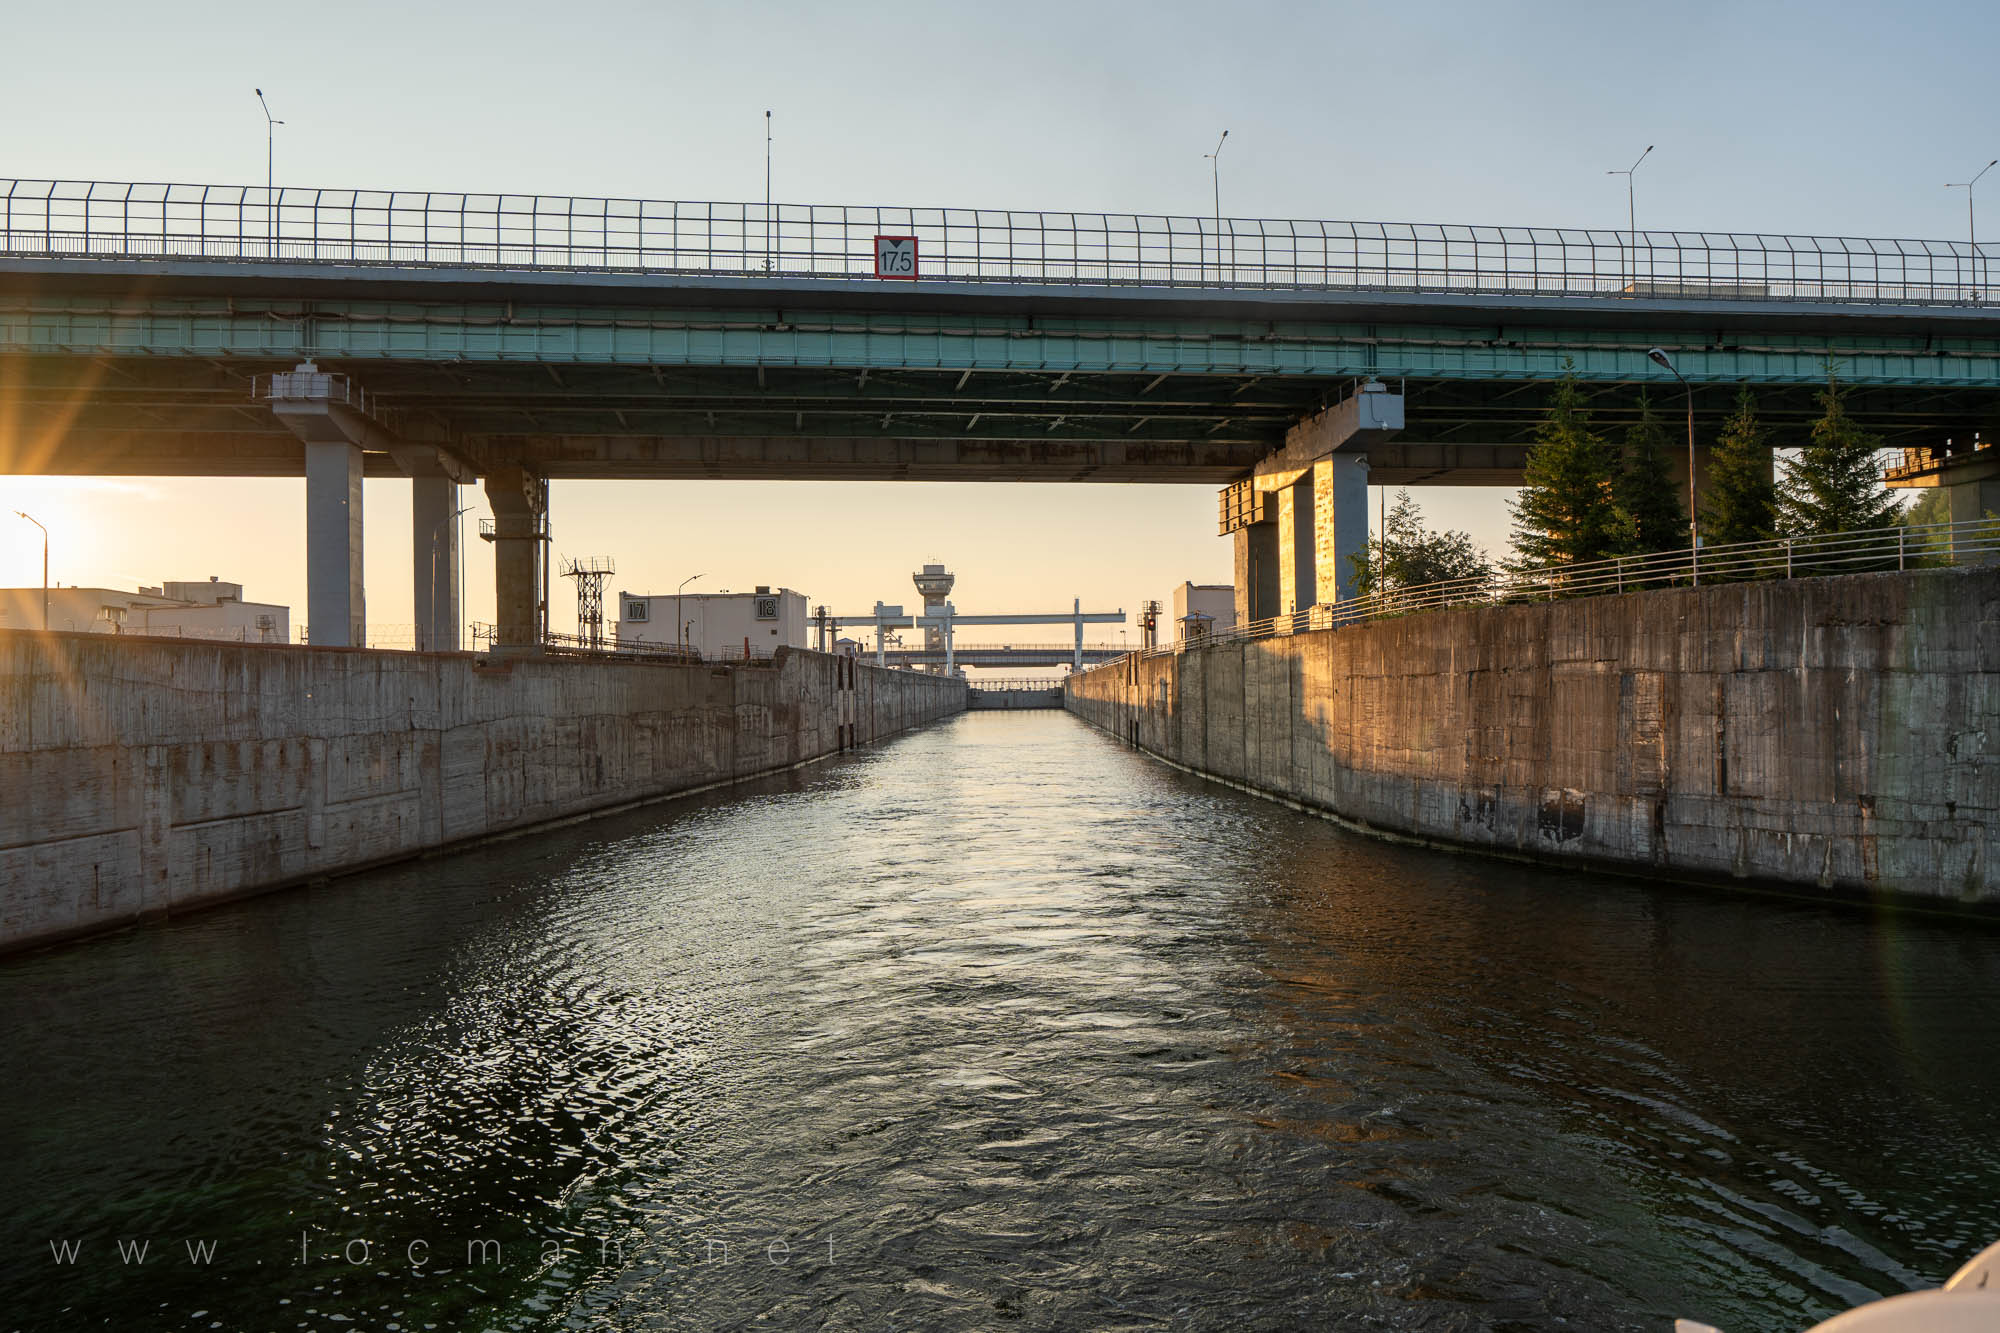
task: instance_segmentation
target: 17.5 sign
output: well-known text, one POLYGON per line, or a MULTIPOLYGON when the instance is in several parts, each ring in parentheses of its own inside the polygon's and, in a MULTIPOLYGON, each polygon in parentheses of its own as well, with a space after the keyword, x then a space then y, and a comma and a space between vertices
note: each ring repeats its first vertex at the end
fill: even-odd
POLYGON ((918 275, 918 237, 908 235, 878 235, 874 237, 876 273, 877 278, 915 280, 918 275))

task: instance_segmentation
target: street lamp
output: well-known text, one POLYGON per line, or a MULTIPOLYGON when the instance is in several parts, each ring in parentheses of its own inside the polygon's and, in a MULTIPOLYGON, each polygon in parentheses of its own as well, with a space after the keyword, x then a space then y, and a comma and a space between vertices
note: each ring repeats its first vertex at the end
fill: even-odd
POLYGON ((676 595, 676 611, 677 647, 684 649, 685 645, 685 625, 681 617, 681 603, 682 591, 690 583, 704 576, 698 573, 683 580, 677 588, 676 595))
MULTIPOLYGON (((1691 562, 1696 561, 1699 542, 1696 498, 1694 412, 1692 388, 1673 364, 1664 350, 1654 346, 1647 353, 1649 359, 1674 375, 1686 391, 1687 405, 1688 489, 1691 562)), ((1698 583, 1698 568, 1694 574, 1698 583)))
POLYGON ((1212 153, 1203 155, 1212 163, 1212 182, 1214 205, 1214 222, 1216 237, 1218 278, 1220 282, 1222 274, 1222 246, 1220 220, 1219 189, 1219 157, 1227 138, 1229 131, 1225 128, 1220 137, 1216 148, 1212 153))
POLYGON ((267 121, 267 249, 273 258, 276 254, 276 212, 274 196, 274 137, 276 125, 286 123, 272 117, 261 89, 257 88, 255 92, 267 121))
POLYGON ((1974 212, 1974 187, 1979 179, 2000 160, 1992 160, 1967 182, 1946 184, 1945 188, 1966 188, 1968 192, 1968 214, 1969 258, 1971 263, 1973 288, 1970 293, 1971 299, 1977 300, 1979 296, 1978 254, 1976 244, 1976 220, 1974 212))
POLYGON ((1633 185, 1633 179, 1636 171, 1653 149, 1653 145, 1649 145, 1629 169, 1611 170, 1605 173, 1615 175, 1622 174, 1627 177, 1628 195, 1628 243, 1633 250, 1632 271, 1632 281, 1636 286, 1636 218, 1633 185))
POLYGON ((16 515, 28 521, 42 530, 44 550, 42 587, 43 591, 43 604, 42 628, 45 633, 49 628, 49 582, 48 578, 49 558, 49 538, 47 528, 37 520, 23 511, 16 510, 16 515))

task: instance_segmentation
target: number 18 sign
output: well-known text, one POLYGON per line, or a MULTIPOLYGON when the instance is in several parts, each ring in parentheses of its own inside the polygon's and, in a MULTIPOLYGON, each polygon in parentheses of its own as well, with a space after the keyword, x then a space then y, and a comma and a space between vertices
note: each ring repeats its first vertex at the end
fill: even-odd
POLYGON ((917 236, 878 235, 874 237, 876 273, 877 278, 915 280, 917 276, 917 236))

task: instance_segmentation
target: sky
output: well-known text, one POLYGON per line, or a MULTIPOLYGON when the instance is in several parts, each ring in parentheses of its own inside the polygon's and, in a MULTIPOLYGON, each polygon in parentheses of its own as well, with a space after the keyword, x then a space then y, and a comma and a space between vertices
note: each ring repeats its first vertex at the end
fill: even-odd
MULTIPOLYGON (((680 4, 349 3, 332 10, 100 1, 90 6, 10 6, 3 171, 22 178, 262 183, 267 129, 252 88, 263 87, 275 116, 278 184, 742 200, 764 196, 764 110, 774 113, 773 194, 781 201, 1202 213, 1212 208, 1209 152, 1230 131, 1219 169, 1225 214, 1342 219, 1622 227, 1627 203, 1621 168, 1655 144, 1634 182, 1640 227, 1957 238, 1966 232, 1965 191, 1944 189, 2000 154, 2000 125, 1987 94, 2000 5, 1949 3, 1595 3, 1203 4, 1019 3, 680 4)), ((940 558, 959 575, 953 601, 965 613, 1135 609, 1187 580, 1228 583, 1231 559, 1209 486, 648 482, 553 483, 554 553, 615 558, 614 589, 665 593, 693 573, 708 590, 782 584, 839 608, 914 600, 910 571, 940 558)), ((304 481, 0 478, 0 585, 39 584, 42 534, 10 513, 23 508, 49 526, 55 582, 122 587, 217 575, 304 618, 304 481)), ((365 487, 368 609, 377 627, 411 621, 408 485, 384 480, 365 487)), ((1416 492, 1432 524, 1464 528, 1495 551, 1507 535, 1504 491, 1436 487, 1416 492)), ((468 543, 467 619, 493 618, 489 549, 468 543)), ((552 593, 552 628, 574 624, 565 584, 552 593)))

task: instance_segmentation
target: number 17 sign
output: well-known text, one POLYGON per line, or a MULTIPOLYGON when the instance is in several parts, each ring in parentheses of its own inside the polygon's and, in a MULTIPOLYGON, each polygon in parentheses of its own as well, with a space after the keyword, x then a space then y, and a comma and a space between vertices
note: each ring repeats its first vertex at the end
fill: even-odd
POLYGON ((917 237, 908 235, 876 235, 874 239, 876 274, 877 278, 915 280, 917 276, 917 237))

